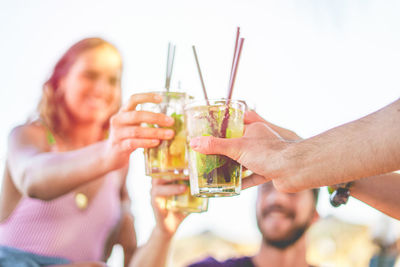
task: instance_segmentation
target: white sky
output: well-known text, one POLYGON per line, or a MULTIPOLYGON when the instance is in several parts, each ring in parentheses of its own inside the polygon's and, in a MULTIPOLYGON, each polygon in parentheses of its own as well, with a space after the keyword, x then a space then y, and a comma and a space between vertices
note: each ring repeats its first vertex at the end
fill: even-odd
MULTIPOLYGON (((56 61, 67 48, 79 39, 90 36, 100 36, 114 43, 120 50, 124 59, 123 89, 125 100, 132 93, 162 88, 164 81, 167 44, 171 40, 178 45, 172 84, 175 88, 180 80, 183 89, 201 98, 201 90, 191 49, 192 44, 196 44, 209 96, 222 98, 226 93, 236 26, 240 26, 245 41, 233 98, 244 99, 255 105, 258 112, 270 121, 293 130, 303 137, 309 137, 335 126, 358 118, 382 107, 397 99, 400 94, 400 2, 393 0, 380 1, 376 0, 296 0, 282 1, 260 0, 181 0, 126 1, 74 0, 60 0, 12 1, 0 0, 0 69, 2 85, 0 92, 0 116, 2 128, 0 132, 0 169, 4 168, 7 135, 11 128, 23 122, 34 109, 41 93, 41 86, 48 76, 56 61)), ((254 217, 254 189, 249 189, 239 197, 211 200, 208 213, 190 216, 184 223, 177 236, 190 235, 209 229, 226 238, 236 241, 253 241, 258 238, 254 217)), ((144 176, 142 150, 133 155, 129 178, 139 242, 143 244, 147 239, 154 224, 149 199, 150 178, 144 176)), ((347 206, 336 209, 330 207, 324 189, 318 207, 322 216, 335 215, 347 221, 372 225, 375 233, 379 233, 380 222, 385 220, 381 214, 353 199, 347 206)))

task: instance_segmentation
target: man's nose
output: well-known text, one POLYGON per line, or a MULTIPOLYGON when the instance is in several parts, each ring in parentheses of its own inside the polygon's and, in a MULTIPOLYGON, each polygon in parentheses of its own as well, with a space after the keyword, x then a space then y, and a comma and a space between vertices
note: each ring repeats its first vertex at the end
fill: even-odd
POLYGON ((266 199, 267 203, 272 204, 278 204, 276 203, 284 204, 290 202, 290 198, 291 199, 288 193, 283 193, 273 189, 267 194, 266 199))

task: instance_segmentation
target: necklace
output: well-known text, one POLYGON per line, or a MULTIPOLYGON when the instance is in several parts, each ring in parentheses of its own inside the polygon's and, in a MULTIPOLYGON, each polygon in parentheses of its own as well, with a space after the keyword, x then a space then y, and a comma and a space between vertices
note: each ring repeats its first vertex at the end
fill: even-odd
MULTIPOLYGON (((74 196, 75 204, 78 209, 82 210, 82 211, 86 209, 88 205, 88 198, 84 193, 80 192, 76 193, 75 194, 75 198, 74 196)), ((48 144, 52 147, 54 147, 56 144, 56 139, 54 135, 44 121, 41 121, 44 126, 46 130, 46 137, 48 144)), ((103 139, 107 139, 109 134, 109 133, 108 129, 105 133, 105 138, 103 139)))
POLYGON ((75 203, 78 209, 83 210, 85 210, 87 208, 88 204, 88 198, 85 194, 81 193, 76 193, 75 196, 75 203))

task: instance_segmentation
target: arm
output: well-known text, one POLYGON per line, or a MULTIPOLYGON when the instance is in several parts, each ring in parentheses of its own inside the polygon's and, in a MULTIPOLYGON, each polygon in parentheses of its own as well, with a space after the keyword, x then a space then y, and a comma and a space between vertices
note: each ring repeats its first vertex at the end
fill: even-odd
POLYGON ((375 208, 392 217, 400 220, 400 196, 399 192, 400 186, 400 174, 396 173, 389 173, 381 175, 365 178, 355 181, 353 185, 350 190, 351 196, 356 198, 375 208))
POLYGON ((182 213, 169 211, 165 209, 165 197, 178 194, 182 194, 185 190, 185 185, 168 184, 168 181, 161 179, 152 179, 152 204, 156 221, 156 225, 147 243, 138 249, 134 255, 130 264, 130 267, 139 267, 143 266, 150 267, 161 267, 165 266, 172 238, 180 224, 187 215, 182 213))
POLYGON ((107 241, 105 248, 105 262, 109 257, 115 244, 119 244, 122 246, 124 254, 124 266, 129 266, 130 259, 131 259, 137 248, 137 244, 136 233, 134 223, 134 217, 131 211, 131 201, 126 185, 126 183, 128 168, 123 168, 123 182, 121 186, 121 217, 120 221, 118 225, 110 235, 107 241))
POLYGON ((110 135, 106 141, 99 142, 80 149, 63 152, 51 152, 46 140, 45 130, 41 127, 30 125, 19 127, 13 130, 9 138, 8 159, 7 163, 14 183, 21 194, 44 200, 50 200, 69 192, 79 186, 100 177, 109 171, 121 168, 128 164, 130 153, 139 147, 153 147, 158 145, 160 139, 169 139, 173 137, 173 131, 159 128, 144 128, 139 125, 144 122, 155 123, 165 127, 173 124, 173 119, 161 114, 142 111, 136 111, 136 106, 141 103, 148 102, 160 102, 161 98, 155 94, 138 94, 132 96, 127 105, 111 118, 110 135))
POLYGON ((391 172, 400 169, 400 99, 378 111, 355 121, 340 126, 306 140, 290 144, 281 153, 281 163, 274 167, 277 174, 273 184, 285 191, 298 191, 307 188, 341 183, 391 172))
POLYGON ((28 196, 45 200, 50 200, 72 190, 80 185, 104 174, 110 170, 107 166, 105 156, 103 152, 105 146, 105 142, 96 143, 82 149, 66 152, 51 152, 46 142, 45 135, 45 131, 37 126, 22 126, 13 130, 9 138, 8 157, 7 165, 8 164, 13 181, 20 193, 28 196))
POLYGON ((281 191, 294 192, 309 188, 340 183, 390 172, 400 169, 400 139, 397 135, 400 131, 400 99, 378 111, 360 119, 335 128, 309 139, 294 141, 286 140, 279 135, 279 128, 272 129, 267 123, 257 122, 247 125, 244 137, 233 139, 222 139, 211 137, 199 137, 191 140, 191 145, 194 150, 207 154, 223 154, 236 160, 252 171, 264 177, 264 179, 250 179, 243 182, 244 187, 253 186, 272 179, 276 187, 281 191))
POLYGON ((124 266, 129 266, 130 259, 131 259, 137 248, 137 242, 135 229, 134 224, 134 218, 131 212, 131 201, 126 185, 126 177, 125 175, 124 184, 121 191, 122 218, 121 219, 121 228, 118 237, 117 243, 123 247, 124 253, 124 266))

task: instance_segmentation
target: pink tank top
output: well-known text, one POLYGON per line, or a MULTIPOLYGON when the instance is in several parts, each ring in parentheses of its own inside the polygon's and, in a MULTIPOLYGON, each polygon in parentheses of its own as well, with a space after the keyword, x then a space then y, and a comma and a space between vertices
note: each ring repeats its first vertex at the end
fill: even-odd
POLYGON ((61 257, 69 260, 73 262, 82 261, 98 261, 103 259, 104 248, 108 237, 113 229, 116 225, 121 215, 120 200, 119 175, 115 172, 111 172, 106 177, 102 185, 99 190, 89 203, 86 209, 82 210, 77 207, 75 200, 75 192, 69 193, 51 201, 43 201, 27 197, 22 198, 10 216, 2 223, 0 223, 0 245, 12 247, 33 253, 46 256, 61 257))

